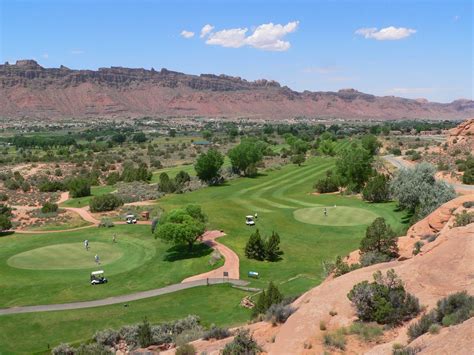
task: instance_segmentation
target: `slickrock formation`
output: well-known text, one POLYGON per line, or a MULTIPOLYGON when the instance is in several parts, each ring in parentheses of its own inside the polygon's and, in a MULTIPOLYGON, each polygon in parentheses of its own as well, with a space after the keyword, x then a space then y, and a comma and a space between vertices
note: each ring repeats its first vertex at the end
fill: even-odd
POLYGON ((164 69, 160 71, 117 67, 103 68, 96 70, 72 70, 64 66, 57 68, 44 68, 32 60, 20 60, 13 65, 6 63, 0 66, 0 117, 19 118, 26 117, 56 119, 74 117, 80 118, 99 117, 188 116, 201 116, 234 118, 243 117, 263 119, 292 119, 299 116, 315 118, 376 119, 461 119, 474 116, 474 102, 469 100, 457 100, 447 104, 433 103, 422 100, 413 100, 390 96, 380 97, 359 92, 353 89, 346 89, 335 92, 297 92, 274 81, 260 80, 251 82, 237 77, 209 74, 189 75, 164 69))

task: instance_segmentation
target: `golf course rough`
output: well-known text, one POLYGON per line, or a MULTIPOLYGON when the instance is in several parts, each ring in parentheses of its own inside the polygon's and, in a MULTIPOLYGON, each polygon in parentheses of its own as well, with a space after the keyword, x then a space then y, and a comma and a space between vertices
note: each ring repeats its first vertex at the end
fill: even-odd
POLYGON ((365 209, 352 207, 340 206, 330 206, 326 207, 322 206, 314 207, 298 209, 293 212, 294 217, 297 221, 314 225, 333 226, 347 226, 368 225, 379 216, 373 212, 365 209), (327 213, 325 215, 325 209, 327 213))

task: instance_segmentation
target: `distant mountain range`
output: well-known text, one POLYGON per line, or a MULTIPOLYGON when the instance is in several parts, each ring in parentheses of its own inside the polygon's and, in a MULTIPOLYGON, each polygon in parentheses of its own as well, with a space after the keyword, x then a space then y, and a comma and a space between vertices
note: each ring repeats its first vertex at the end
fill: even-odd
POLYGON ((108 117, 112 118, 154 116, 194 116, 240 118, 258 118, 270 120, 292 119, 296 117, 359 119, 462 119, 474 116, 474 100, 458 100, 445 104, 388 96, 380 97, 349 89, 340 90, 336 92, 297 92, 274 81, 265 80, 249 81, 236 77, 208 74, 192 75, 161 69, 160 71, 117 67, 103 68, 96 70, 72 70, 63 66, 59 68, 44 68, 32 60, 21 60, 13 64, 0 65, 0 117, 15 118, 40 118, 56 120, 64 118, 108 117))

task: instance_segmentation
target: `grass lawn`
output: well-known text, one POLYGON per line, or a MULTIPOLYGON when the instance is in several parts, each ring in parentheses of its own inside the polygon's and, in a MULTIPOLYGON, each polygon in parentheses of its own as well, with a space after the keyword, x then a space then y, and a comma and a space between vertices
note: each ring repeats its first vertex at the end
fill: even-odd
POLYGON ((48 353, 48 344, 51 348, 63 342, 76 343, 88 341, 96 331, 108 328, 119 328, 123 325, 141 322, 146 317, 150 323, 158 323, 183 318, 190 314, 199 315, 202 325, 209 327, 212 323, 222 326, 231 326, 246 322, 250 316, 250 311, 240 306, 240 301, 248 293, 232 288, 228 285, 216 285, 208 287, 199 287, 170 294, 129 303, 127 308, 122 304, 93 308, 68 311, 46 312, 1 316, 0 349, 0 354, 41 352, 48 353))
POLYGON ((177 248, 154 239, 150 232, 150 226, 142 225, 118 225, 112 228, 91 228, 70 232, 28 235, 14 234, 0 238, 0 307, 55 303, 64 303, 74 301, 98 299, 156 288, 179 282, 189 276, 208 271, 217 266, 211 267, 208 263, 212 249, 204 245, 196 246, 192 253, 187 253, 186 248, 177 248), (93 288, 89 283, 89 272, 103 268, 110 283, 93 288), (93 260, 96 253, 105 264, 97 266, 93 260), (90 251, 85 251, 82 244, 85 239, 89 239, 90 251), (116 232, 118 242, 114 244, 111 239, 116 232))
POLYGON ((113 186, 92 186, 91 189, 91 196, 82 197, 78 198, 71 198, 68 200, 60 204, 61 207, 81 207, 88 206, 90 201, 92 197, 101 195, 115 191, 117 189, 113 186))

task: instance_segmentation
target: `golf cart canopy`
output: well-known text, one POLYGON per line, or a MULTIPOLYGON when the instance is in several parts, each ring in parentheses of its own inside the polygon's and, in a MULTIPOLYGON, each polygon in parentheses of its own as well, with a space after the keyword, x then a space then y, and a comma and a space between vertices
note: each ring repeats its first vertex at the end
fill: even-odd
POLYGON ((249 215, 245 217, 247 218, 246 219, 252 220, 254 217, 255 216, 249 215))
POLYGON ((127 219, 131 219, 135 218, 135 215, 133 214, 128 214, 128 216, 127 214, 125 218, 127 219))
POLYGON ((99 275, 104 274, 104 271, 102 270, 97 271, 91 272, 91 276, 95 276, 99 275))

